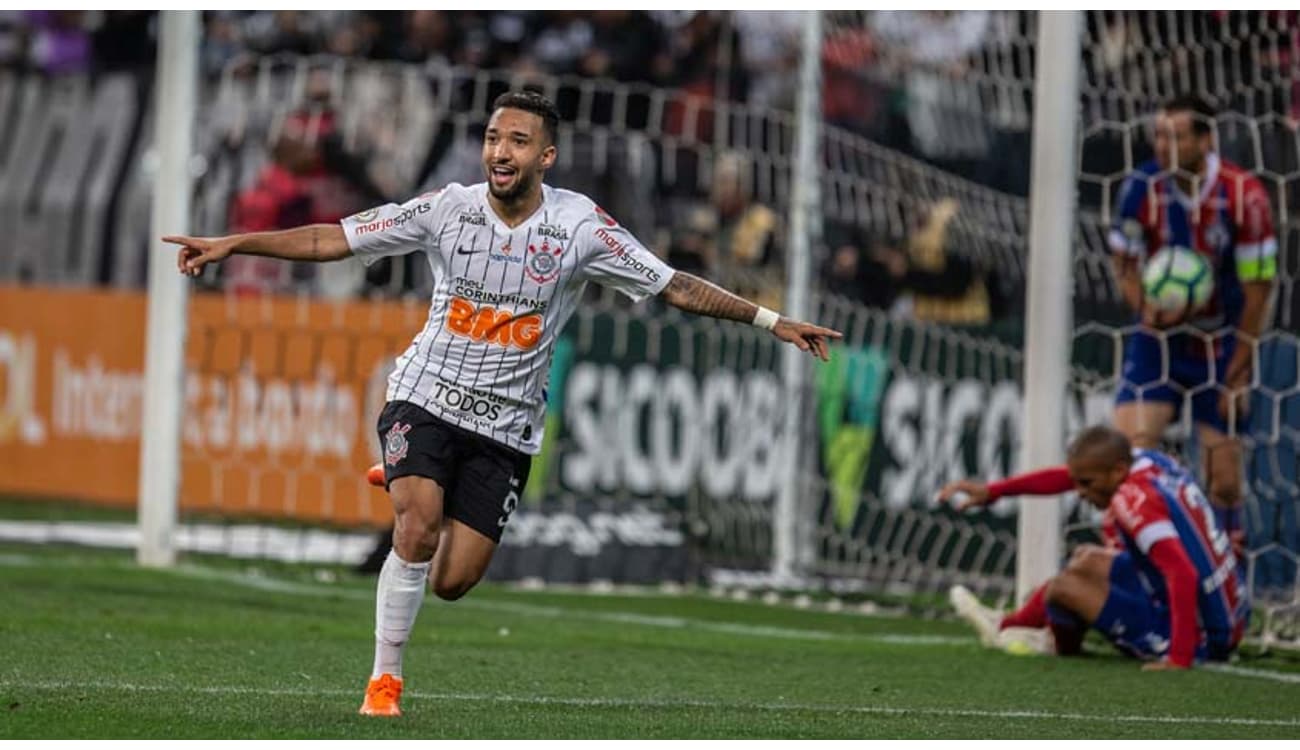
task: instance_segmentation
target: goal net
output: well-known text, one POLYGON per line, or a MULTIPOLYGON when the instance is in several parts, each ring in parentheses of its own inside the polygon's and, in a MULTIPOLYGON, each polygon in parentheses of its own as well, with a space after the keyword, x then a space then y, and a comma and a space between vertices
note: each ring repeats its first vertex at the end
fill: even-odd
MULTIPOLYGON (((1297 157, 1297 54, 1293 12, 1087 12, 1080 96, 1079 204, 1075 248, 1074 340, 1068 434, 1084 422, 1109 420, 1115 392, 1126 380, 1120 366, 1124 344, 1137 332, 1115 286, 1107 237, 1115 225, 1119 187, 1135 166, 1152 156, 1151 119, 1160 102, 1179 93, 1205 96, 1220 112, 1211 124, 1219 153, 1261 180, 1267 191, 1278 240, 1277 279, 1269 325, 1254 347, 1248 422, 1233 435, 1244 447, 1243 476, 1250 585, 1256 604, 1255 629, 1265 643, 1297 638, 1297 467, 1300 381, 1297 377, 1297 307, 1294 284, 1300 247, 1293 207, 1300 187, 1297 157)), ((1029 153, 1037 13, 968 11, 947 13, 832 13, 823 53, 828 90, 867 91, 867 106, 885 110, 863 134, 925 163, 999 189, 981 202, 944 185, 939 194, 956 197, 959 206, 947 237, 947 263, 965 255, 1013 289, 1023 289, 1029 153), (960 235, 963 227, 980 227, 992 235, 990 242, 960 235)), ((1002 417, 994 376, 978 375, 971 381, 951 370, 935 373, 914 394, 904 386, 899 402, 912 406, 917 422, 892 422, 887 413, 894 393, 885 396, 873 446, 890 441, 886 494, 863 493, 853 514, 827 502, 818 518, 822 550, 832 550, 819 569, 852 579, 907 580, 896 568, 929 585, 976 577, 990 593, 1007 593, 1014 566, 1005 558, 990 566, 949 565, 963 547, 1014 550, 1015 542, 999 537, 996 517, 972 528, 926 508, 930 493, 952 475, 996 476, 1017 467, 1018 446, 1033 436, 1018 435, 1018 416, 1002 417), (922 548, 938 555, 918 559, 922 548)), ((896 172, 877 168, 890 160, 860 159, 836 151, 834 127, 827 135, 829 184, 855 184, 867 193, 873 176, 888 174, 915 199, 925 195, 896 172)), ((1163 437, 1163 445, 1208 479, 1188 407, 1183 407, 1163 437)), ((1070 498, 1066 530, 1072 539, 1090 539, 1099 518, 1070 498)), ((850 215, 856 221, 879 226, 896 221, 897 208, 865 200, 850 215)), ((1168 384, 1168 334, 1160 334, 1166 344, 1162 375, 1150 382, 1126 383, 1143 395, 1168 384)), ((1210 347, 1229 332, 1221 329, 1177 331, 1210 347)), ((1014 373, 1005 379, 1006 399, 1019 399, 1014 373)), ((892 379, 909 372, 907 363, 894 359, 892 379)), ((1185 395, 1227 386, 1218 378, 1185 395)))

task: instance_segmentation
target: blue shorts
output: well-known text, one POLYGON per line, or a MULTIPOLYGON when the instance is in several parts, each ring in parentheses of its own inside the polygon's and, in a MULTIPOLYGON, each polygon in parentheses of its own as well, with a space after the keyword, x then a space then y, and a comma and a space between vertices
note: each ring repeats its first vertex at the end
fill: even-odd
MULTIPOLYGON (((1109 595, 1101 617, 1093 626, 1117 648, 1128 655, 1145 660, 1159 659, 1165 655, 1169 647, 1171 617, 1163 586, 1157 586, 1138 566, 1129 552, 1122 552, 1113 559, 1109 577, 1109 595)), ((1196 652, 1197 661, 1226 659, 1234 647, 1229 633, 1203 634, 1196 652)))
MULTIPOLYGON (((1210 351, 1203 339, 1186 334, 1169 334, 1167 348, 1163 347, 1156 336, 1143 332, 1136 332, 1129 337, 1125 347, 1120 386, 1115 403, 1148 402, 1170 403, 1180 410, 1186 397, 1191 396, 1193 422, 1210 426, 1224 434, 1229 434, 1227 421, 1219 414, 1218 405, 1221 391, 1214 386, 1222 382, 1235 345, 1235 336, 1227 335, 1217 340, 1217 351, 1210 351)), ((1236 428, 1238 433, 1245 431, 1247 419, 1238 415, 1236 428)))
POLYGON ((1169 648, 1170 614, 1164 598, 1140 570, 1128 552, 1122 552, 1113 559, 1109 577, 1109 594, 1102 616, 1093 626, 1121 651, 1137 658, 1155 659, 1164 655, 1169 648))

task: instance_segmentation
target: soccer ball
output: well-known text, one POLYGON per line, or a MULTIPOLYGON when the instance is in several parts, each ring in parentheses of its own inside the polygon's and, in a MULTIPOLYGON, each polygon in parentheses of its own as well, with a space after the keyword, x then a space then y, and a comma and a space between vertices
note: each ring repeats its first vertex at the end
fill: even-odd
POLYGON ((1197 309, 1209 301, 1214 289, 1214 280, 1211 266, 1202 255, 1184 247, 1171 246, 1163 248, 1147 261, 1142 274, 1143 287, 1147 302, 1162 311, 1169 312, 1189 311, 1197 309))

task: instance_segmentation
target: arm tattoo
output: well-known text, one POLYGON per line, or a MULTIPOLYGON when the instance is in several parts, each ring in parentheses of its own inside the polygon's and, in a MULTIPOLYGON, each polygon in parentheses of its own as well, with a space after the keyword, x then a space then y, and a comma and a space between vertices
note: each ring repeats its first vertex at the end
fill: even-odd
POLYGON ((664 298, 668 303, 685 311, 717 318, 739 321, 748 323, 753 320, 758 306, 714 284, 687 273, 675 272, 664 292, 664 298))

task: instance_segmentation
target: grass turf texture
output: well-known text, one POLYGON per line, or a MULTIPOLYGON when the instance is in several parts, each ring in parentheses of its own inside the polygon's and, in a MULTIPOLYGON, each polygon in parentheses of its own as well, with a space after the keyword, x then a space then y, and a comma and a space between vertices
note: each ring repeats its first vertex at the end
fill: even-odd
POLYGON ((126 553, 0 544, 0 632, 6 656, 0 666, 0 738, 344 738, 1015 737, 1294 738, 1300 736, 1300 676, 1292 662, 1253 659, 1247 667, 1290 674, 1292 683, 1215 672, 1139 673, 1137 664, 1102 651, 1083 659, 1019 658, 982 650, 960 623, 825 613, 703 597, 525 592, 487 584, 453 605, 428 597, 406 656, 406 716, 392 721, 356 715, 372 654, 373 580, 343 575, 327 584, 302 567, 264 566, 258 576, 236 561, 192 560, 173 571, 139 570, 126 553))

